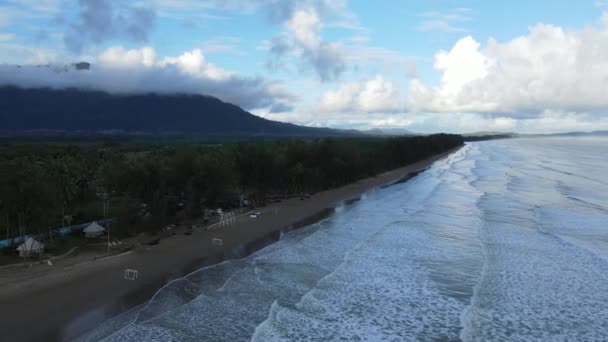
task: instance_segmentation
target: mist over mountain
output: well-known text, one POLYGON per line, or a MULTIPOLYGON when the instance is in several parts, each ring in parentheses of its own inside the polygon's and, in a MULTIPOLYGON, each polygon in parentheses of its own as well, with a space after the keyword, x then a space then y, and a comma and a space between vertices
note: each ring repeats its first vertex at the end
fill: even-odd
POLYGON ((150 65, 136 64, 114 65, 119 62, 129 61, 128 56, 116 55, 116 51, 112 50, 109 56, 99 58, 111 60, 93 64, 88 62, 43 64, 39 65, 20 65, 0 64, 0 86, 14 86, 27 89, 36 88, 63 89, 73 88, 87 90, 103 91, 112 94, 191 94, 212 96, 250 111, 257 109, 265 109, 271 112, 289 111, 297 97, 279 85, 262 77, 241 77, 206 64, 200 50, 186 55, 181 59, 156 60, 150 65))
POLYGON ((254 115, 234 105, 210 96, 179 94, 110 94, 105 92, 70 88, 64 89, 33 88, 27 89, 11 86, 0 87, 0 131, 4 134, 14 134, 38 132, 61 133, 174 134, 197 136, 326 136, 352 134, 344 131, 300 126, 268 120, 254 115))

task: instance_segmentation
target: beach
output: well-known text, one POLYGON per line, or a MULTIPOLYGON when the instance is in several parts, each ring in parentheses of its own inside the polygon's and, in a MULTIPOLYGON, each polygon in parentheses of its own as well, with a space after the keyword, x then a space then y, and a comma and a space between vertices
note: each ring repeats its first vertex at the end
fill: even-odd
POLYGON ((259 218, 251 218, 247 215, 240 216, 232 224, 213 230, 195 229, 191 235, 186 235, 182 232, 161 240, 157 245, 138 248, 124 254, 90 262, 63 267, 44 266, 51 269, 44 272, 19 272, 19 276, 11 276, 9 272, 1 272, 0 277, 0 317, 3 339, 10 341, 58 341, 72 339, 94 327, 103 320, 145 302, 161 287, 168 282, 201 268, 224 260, 243 257, 279 239, 282 232, 313 223, 331 214, 336 206, 354 201, 367 191, 405 180, 451 152, 449 152, 370 178, 339 188, 321 192, 304 199, 293 198, 254 210, 260 212, 259 218), (123 275, 126 269, 138 270, 137 280, 126 280, 123 275), (213 243, 212 239, 222 239, 222 244, 213 243))

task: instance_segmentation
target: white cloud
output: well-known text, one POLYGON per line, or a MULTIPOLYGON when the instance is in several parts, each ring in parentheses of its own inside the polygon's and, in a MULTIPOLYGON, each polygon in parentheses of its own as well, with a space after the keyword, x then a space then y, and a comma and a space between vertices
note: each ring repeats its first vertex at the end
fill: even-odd
POLYGON ((377 76, 364 82, 359 82, 345 83, 336 90, 326 92, 320 97, 318 105, 318 110, 325 113, 348 112, 377 113, 384 113, 398 111, 402 108, 402 103, 399 88, 392 82, 385 79, 378 74, 377 76))
MULTIPOLYGON (((338 42, 329 42, 322 39, 320 35, 323 24, 318 12, 314 7, 305 7, 293 11, 287 18, 284 23, 286 29, 292 39, 291 48, 294 52, 305 60, 316 72, 322 81, 337 79, 345 69, 344 56, 344 48, 342 44, 338 42)), ((286 53, 284 47, 286 42, 274 40, 272 41, 281 45, 280 51, 277 55, 280 57, 286 53)), ((277 50, 274 44, 270 51, 277 50)))
POLYGON ((164 66, 169 65, 174 65, 183 72, 197 77, 206 78, 219 81, 227 80, 234 76, 233 74, 215 66, 215 65, 206 62, 201 50, 200 49, 196 49, 189 52, 186 52, 177 57, 166 57, 160 64, 164 66))
POLYGON ((330 41, 322 38, 322 30, 329 27, 357 31, 359 39, 366 30, 360 26, 356 17, 348 8, 348 0, 216 0, 217 7, 226 10, 248 13, 261 9, 272 23, 280 25, 285 29, 282 33, 262 42, 257 49, 271 52, 267 66, 271 69, 291 69, 286 60, 290 62, 297 61, 300 70, 313 70, 322 81, 330 81, 338 79, 346 69, 346 58, 347 50, 342 41, 330 41))
POLYGON ((357 105, 357 99, 358 95, 361 91, 361 85, 358 83, 347 83, 340 86, 336 91, 328 91, 321 96, 318 107, 320 112, 341 112, 352 111, 357 105))
POLYGON ((265 108, 287 108, 298 98, 283 89, 282 85, 259 78, 246 78, 222 69, 207 62, 201 50, 187 51, 178 56, 159 58, 156 51, 150 47, 129 50, 122 47, 111 47, 100 54, 90 71, 76 71, 67 69, 63 66, 45 67, 24 66, 20 68, 6 65, 0 67, 0 85, 15 85, 27 87, 52 87, 56 88, 75 87, 103 90, 114 93, 138 93, 145 92, 168 93, 191 93, 215 96, 225 101, 239 105, 246 109, 265 108))
MULTIPOLYGON (((301 69, 312 69, 323 82, 338 79, 346 69, 345 58, 346 49, 341 41, 329 41, 322 38, 321 33, 324 28, 331 27, 361 31, 362 29, 358 24, 355 17, 347 8, 347 0, 332 1, 328 0, 250 0, 245 2, 244 8, 263 7, 271 22, 282 25, 284 29, 282 33, 263 43, 260 48, 270 51, 270 60, 267 64, 271 69, 282 68, 286 66, 285 59, 299 61, 301 69)), ((236 3, 242 6, 241 2, 237 2, 230 1, 221 1, 225 7, 234 8, 236 3)))
POLYGON ((463 86, 473 81, 487 76, 488 71, 491 63, 483 54, 479 52, 479 44, 469 36, 458 41, 450 52, 441 51, 435 57, 435 61, 434 68, 443 73, 442 82, 442 90, 447 96, 457 94, 463 86))
POLYGON ((151 47, 145 47, 141 49, 134 49, 128 50, 120 46, 111 47, 101 53, 97 58, 99 64, 116 68, 130 68, 142 66, 151 67, 157 64, 155 50, 151 47))
POLYGON ((429 86, 416 79, 410 82, 408 101, 409 109, 420 112, 461 112, 498 113, 502 116, 521 118, 537 117, 547 110, 567 112, 601 112, 608 108, 608 59, 608 26, 590 27, 580 30, 568 30, 552 25, 539 24, 530 28, 528 34, 502 43, 491 38, 483 47, 471 37, 466 37, 458 41, 450 51, 440 51, 435 57, 435 68, 443 75, 439 86, 429 86))
POLYGON ((315 49, 320 43, 319 32, 321 28, 321 21, 318 15, 314 9, 310 8, 309 9, 297 10, 290 19, 286 21, 285 25, 292 33, 297 44, 302 47, 308 49, 315 49))
POLYGON ((201 50, 197 49, 185 52, 176 57, 166 57, 162 59, 157 59, 155 50, 151 47, 145 47, 141 49, 134 49, 128 50, 121 47, 111 47, 99 55, 97 60, 100 65, 106 67, 124 69, 130 69, 140 67, 155 68, 164 68, 169 66, 173 66, 182 73, 194 77, 219 81, 227 80, 231 78, 234 74, 207 62, 201 50))

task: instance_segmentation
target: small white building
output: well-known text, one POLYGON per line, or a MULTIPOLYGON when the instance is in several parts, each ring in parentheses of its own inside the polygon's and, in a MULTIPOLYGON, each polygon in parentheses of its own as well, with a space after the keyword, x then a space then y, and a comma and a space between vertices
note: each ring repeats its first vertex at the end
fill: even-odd
POLYGON ((94 238, 102 236, 106 230, 103 226, 99 225, 97 222, 93 222, 83 230, 84 233, 87 238, 94 238))
POLYGON ((44 253, 44 249, 45 245, 36 240, 30 237, 16 249, 21 257, 26 257, 42 255, 44 253))

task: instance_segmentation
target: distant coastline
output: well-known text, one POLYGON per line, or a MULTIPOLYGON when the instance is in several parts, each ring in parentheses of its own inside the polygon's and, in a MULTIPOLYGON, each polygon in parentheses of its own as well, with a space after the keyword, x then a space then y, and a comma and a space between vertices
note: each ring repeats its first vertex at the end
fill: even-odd
POLYGON ((595 137, 608 136, 608 131, 589 131, 587 132, 581 131, 577 132, 552 133, 542 134, 527 134, 508 132, 510 133, 488 132, 480 132, 467 134, 463 134, 464 140, 468 142, 476 141, 493 140, 499 139, 522 138, 539 138, 562 137, 595 137))

